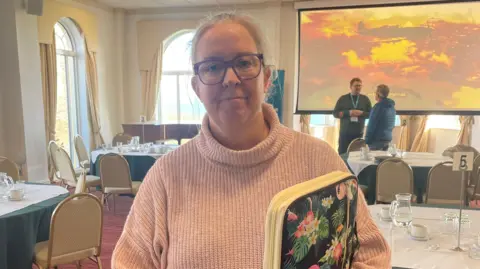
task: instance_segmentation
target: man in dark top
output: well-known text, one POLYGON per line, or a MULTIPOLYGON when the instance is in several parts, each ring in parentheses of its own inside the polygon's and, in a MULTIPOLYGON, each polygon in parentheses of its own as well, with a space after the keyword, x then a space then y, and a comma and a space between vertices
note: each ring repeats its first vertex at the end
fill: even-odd
POLYGON ((392 139, 392 132, 395 125, 395 115, 396 117, 395 102, 391 99, 387 98, 389 94, 389 90, 388 86, 382 84, 377 87, 375 98, 377 102, 371 110, 365 138, 366 142, 371 150, 387 150, 388 146, 392 139))
POLYGON ((362 87, 362 81, 358 78, 353 78, 350 82, 350 87, 351 93, 341 96, 338 100, 334 109, 334 117, 340 119, 340 123, 339 146, 338 153, 341 154, 345 153, 351 141, 357 138, 362 138, 365 125, 365 121, 369 116, 371 108, 371 103, 368 97, 365 95, 360 94, 362 87))

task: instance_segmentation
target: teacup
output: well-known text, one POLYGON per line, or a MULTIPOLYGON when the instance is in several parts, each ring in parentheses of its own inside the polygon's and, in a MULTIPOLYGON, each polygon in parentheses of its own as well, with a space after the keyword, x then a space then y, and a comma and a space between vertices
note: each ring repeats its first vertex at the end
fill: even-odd
POLYGON ((23 189, 19 189, 13 188, 12 190, 11 188, 8 194, 8 198, 12 200, 22 200, 24 197, 24 191, 23 189))
POLYGON ((409 227, 409 231, 411 236, 418 238, 424 238, 428 237, 428 227, 424 225, 418 224, 411 224, 409 227))
POLYGON ((380 211, 380 217, 383 219, 391 219, 390 212, 390 208, 388 207, 382 207, 380 211))

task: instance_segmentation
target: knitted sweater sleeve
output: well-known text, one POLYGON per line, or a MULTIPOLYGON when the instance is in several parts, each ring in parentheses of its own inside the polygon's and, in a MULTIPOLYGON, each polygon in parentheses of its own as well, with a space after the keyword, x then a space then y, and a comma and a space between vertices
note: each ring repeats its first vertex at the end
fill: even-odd
POLYGON ((168 242, 167 235, 167 200, 166 193, 161 176, 161 168, 159 162, 149 171, 140 188, 135 198, 120 238, 114 250, 112 257, 112 268, 117 269, 137 269, 166 268, 166 251, 168 242))
MULTIPOLYGON (((374 222, 371 216, 365 199, 363 193, 359 190, 358 195, 357 217, 356 217, 358 238, 359 237, 360 248, 354 259, 353 268, 356 269, 384 269, 391 268, 391 251, 385 239, 374 222)), ((332 171, 338 170, 346 172, 350 172, 343 161, 336 153, 337 156, 333 162, 332 171)))

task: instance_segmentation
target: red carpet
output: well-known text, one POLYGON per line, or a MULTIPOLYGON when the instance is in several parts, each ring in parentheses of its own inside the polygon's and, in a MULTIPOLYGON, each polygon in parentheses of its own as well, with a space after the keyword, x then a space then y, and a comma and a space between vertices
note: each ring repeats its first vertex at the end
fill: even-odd
MULTIPOLYGON (((111 259, 113 250, 121 234, 126 218, 128 214, 134 198, 127 197, 121 196, 123 197, 116 197, 116 213, 114 216, 113 212, 112 203, 113 203, 111 198, 109 199, 110 205, 110 210, 109 212, 105 206, 104 210, 104 221, 101 256, 102 264, 104 269, 111 269, 111 259)), ((89 260, 82 261, 82 268, 87 269, 97 268, 97 264, 89 260)), ((77 267, 74 265, 62 265, 57 268, 64 269, 73 269, 77 267)), ((99 197, 100 197, 100 193, 94 193, 99 197)), ((36 269, 36 265, 32 267, 36 269)))

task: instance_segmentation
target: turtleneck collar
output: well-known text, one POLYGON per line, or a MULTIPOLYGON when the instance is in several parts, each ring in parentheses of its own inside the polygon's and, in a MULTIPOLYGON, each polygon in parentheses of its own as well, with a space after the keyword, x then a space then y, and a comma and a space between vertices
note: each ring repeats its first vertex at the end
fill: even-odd
POLYGON ((264 103, 262 109, 265 121, 267 121, 270 127, 269 135, 261 142, 252 148, 247 150, 234 150, 227 148, 219 143, 213 136, 209 127, 209 118, 206 114, 203 120, 200 134, 195 140, 197 148, 204 157, 216 163, 228 166, 239 167, 248 167, 257 165, 270 159, 277 155, 287 143, 293 139, 293 134, 284 126, 279 121, 276 111, 271 105, 264 103))

